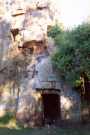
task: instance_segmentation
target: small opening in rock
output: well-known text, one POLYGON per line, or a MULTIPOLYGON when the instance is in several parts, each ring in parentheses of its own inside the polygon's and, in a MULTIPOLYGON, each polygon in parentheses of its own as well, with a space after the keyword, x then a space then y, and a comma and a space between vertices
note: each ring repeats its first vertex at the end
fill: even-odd
POLYGON ((15 29, 11 29, 11 33, 13 37, 14 40, 14 42, 16 37, 19 33, 19 29, 17 28, 15 29))

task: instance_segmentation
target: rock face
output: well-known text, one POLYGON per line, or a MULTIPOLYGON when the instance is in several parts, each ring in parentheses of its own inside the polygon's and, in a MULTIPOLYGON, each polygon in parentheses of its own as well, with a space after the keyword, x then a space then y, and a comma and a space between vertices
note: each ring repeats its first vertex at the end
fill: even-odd
POLYGON ((80 98, 78 94, 79 93, 74 92, 76 91, 71 88, 66 84, 63 85, 63 90, 61 92, 61 104, 62 116, 62 120, 70 120, 74 122, 80 121, 80 98))
POLYGON ((59 105, 60 111, 60 119, 67 120, 74 120, 72 121, 80 120, 80 98, 78 94, 60 80, 60 79, 52 65, 51 58, 52 53, 55 51, 54 41, 52 39, 48 39, 47 34, 47 26, 53 24, 53 20, 54 18, 51 13, 51 11, 47 2, 46 3, 35 1, 31 3, 29 3, 25 1, 20 2, 20 0, 12 1, 6 1, 6 11, 9 9, 8 14, 11 20, 7 21, 7 16, 4 24, 4 20, 3 17, 0 23, 1 30, 0 37, 0 50, 1 60, 0 67, 2 72, 0 72, 0 85, 1 83, 0 91, 6 91, 6 86, 7 88, 8 97, 4 94, 3 97, 7 97, 7 103, 5 105, 3 104, 3 109, 4 111, 7 106, 9 112, 11 110, 16 112, 16 119, 24 125, 33 126, 38 126, 42 125, 45 120, 45 114, 44 110, 45 104, 43 98, 43 94, 50 95, 48 94, 54 95, 58 95, 60 98, 59 102, 60 106, 59 105), (15 9, 15 11, 12 10, 15 9), (12 100, 12 105, 11 103, 12 100))
POLYGON ((5 60, 7 59, 7 53, 10 46, 11 41, 10 34, 10 23, 6 21, 5 17, 4 19, 5 15, 5 10, 3 2, 0 2, 0 69, 2 69, 5 64, 5 60))

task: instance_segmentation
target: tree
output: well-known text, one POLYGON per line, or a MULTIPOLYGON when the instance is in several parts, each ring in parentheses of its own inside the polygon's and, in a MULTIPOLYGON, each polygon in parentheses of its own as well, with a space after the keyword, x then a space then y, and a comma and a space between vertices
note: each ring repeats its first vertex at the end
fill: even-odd
POLYGON ((53 29, 55 32, 51 31, 49 35, 49 36, 54 37, 55 41, 56 44, 58 49, 57 50, 55 54, 53 54, 52 61, 53 63, 57 68, 61 76, 64 77, 65 80, 69 82, 73 85, 75 85, 77 80, 81 77, 80 76, 81 72, 85 72, 89 78, 90 76, 90 24, 83 24, 71 30, 61 31, 63 32, 57 32, 58 31, 55 26, 53 29), (56 34, 53 34, 54 33, 56 34))

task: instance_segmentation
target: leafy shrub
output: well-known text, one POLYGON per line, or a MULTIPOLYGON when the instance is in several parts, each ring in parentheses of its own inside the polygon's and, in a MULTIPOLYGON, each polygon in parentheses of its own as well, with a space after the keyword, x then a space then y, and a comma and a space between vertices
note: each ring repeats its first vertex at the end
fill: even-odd
POLYGON ((61 33, 61 30, 59 26, 57 25, 56 24, 53 28, 52 26, 48 32, 48 36, 52 37, 53 38, 54 38, 59 34, 61 33))
POLYGON ((0 119, 0 123, 3 124, 8 124, 11 119, 13 118, 13 114, 11 113, 6 113, 5 116, 1 117, 0 119))
MULTIPOLYGON (((69 82, 73 85, 75 85, 77 80, 80 78, 80 73, 83 72, 87 73, 88 77, 90 77, 90 24, 83 24, 71 30, 63 31, 61 33, 54 35, 55 42, 58 48, 56 52, 53 56, 52 59, 53 63, 57 68, 61 76, 63 76, 65 80, 69 82)), ((53 37, 53 31, 51 31, 51 37, 53 37)), ((53 29, 56 33, 56 29, 54 28, 53 29)))

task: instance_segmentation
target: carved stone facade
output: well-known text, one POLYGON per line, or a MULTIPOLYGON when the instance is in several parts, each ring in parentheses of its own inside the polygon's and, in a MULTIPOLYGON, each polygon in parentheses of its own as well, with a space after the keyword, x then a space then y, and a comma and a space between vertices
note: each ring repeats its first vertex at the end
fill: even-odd
MULTIPOLYGON (((9 94, 11 98, 11 101, 14 100, 14 104, 12 105, 13 107, 8 106, 8 111, 12 108, 17 111, 16 116, 17 120, 23 124, 24 125, 26 124, 31 127, 34 126, 39 126, 43 124, 43 120, 46 120, 43 118, 47 118, 50 116, 51 120, 53 115, 55 118, 54 120, 58 118, 54 116, 56 115, 59 116, 59 112, 60 114, 60 119, 67 120, 80 120, 80 98, 77 93, 72 90, 71 88, 64 84, 62 82, 56 72, 53 68, 51 60, 51 56, 53 52, 54 52, 56 48, 55 48, 53 40, 48 39, 47 34, 47 27, 51 25, 53 20, 53 16, 52 16, 48 6, 47 4, 43 5, 44 4, 38 5, 37 6, 38 2, 34 5, 30 4, 27 6, 27 2, 24 7, 22 2, 21 1, 22 5, 17 4, 18 2, 20 3, 21 2, 17 0, 11 3, 12 7, 15 7, 15 11, 13 14, 11 9, 9 13, 11 15, 10 28, 4 25, 0 22, 0 26, 3 32, 4 28, 5 29, 3 38, 1 37, 1 43, 3 43, 1 47, 1 50, 3 46, 4 48, 4 42, 5 44, 5 50, 7 48, 8 55, 7 59, 8 58, 5 62, 5 65, 7 62, 8 66, 6 64, 5 67, 4 73, 0 73, 4 77, 2 77, 4 81, 3 85, 8 83, 9 94), (46 106, 48 100, 48 104, 52 102, 53 104, 53 108, 51 107, 52 111, 48 110, 47 110, 46 106), (9 38, 6 33, 7 32, 6 28, 9 28, 9 34, 12 36, 9 38), (54 111, 55 106, 57 106, 56 108, 58 114, 54 111), (5 79, 8 74, 8 77, 5 81, 5 79), (45 112, 44 110, 44 106, 46 110, 45 112), (50 112, 54 112, 54 114, 52 113, 50 112), (19 5, 20 7, 17 6, 19 5), (57 104, 59 105, 58 107, 57 104)), ((2 62, 4 61, 2 58, 2 62)), ((48 120, 50 123, 49 118, 48 120)))

